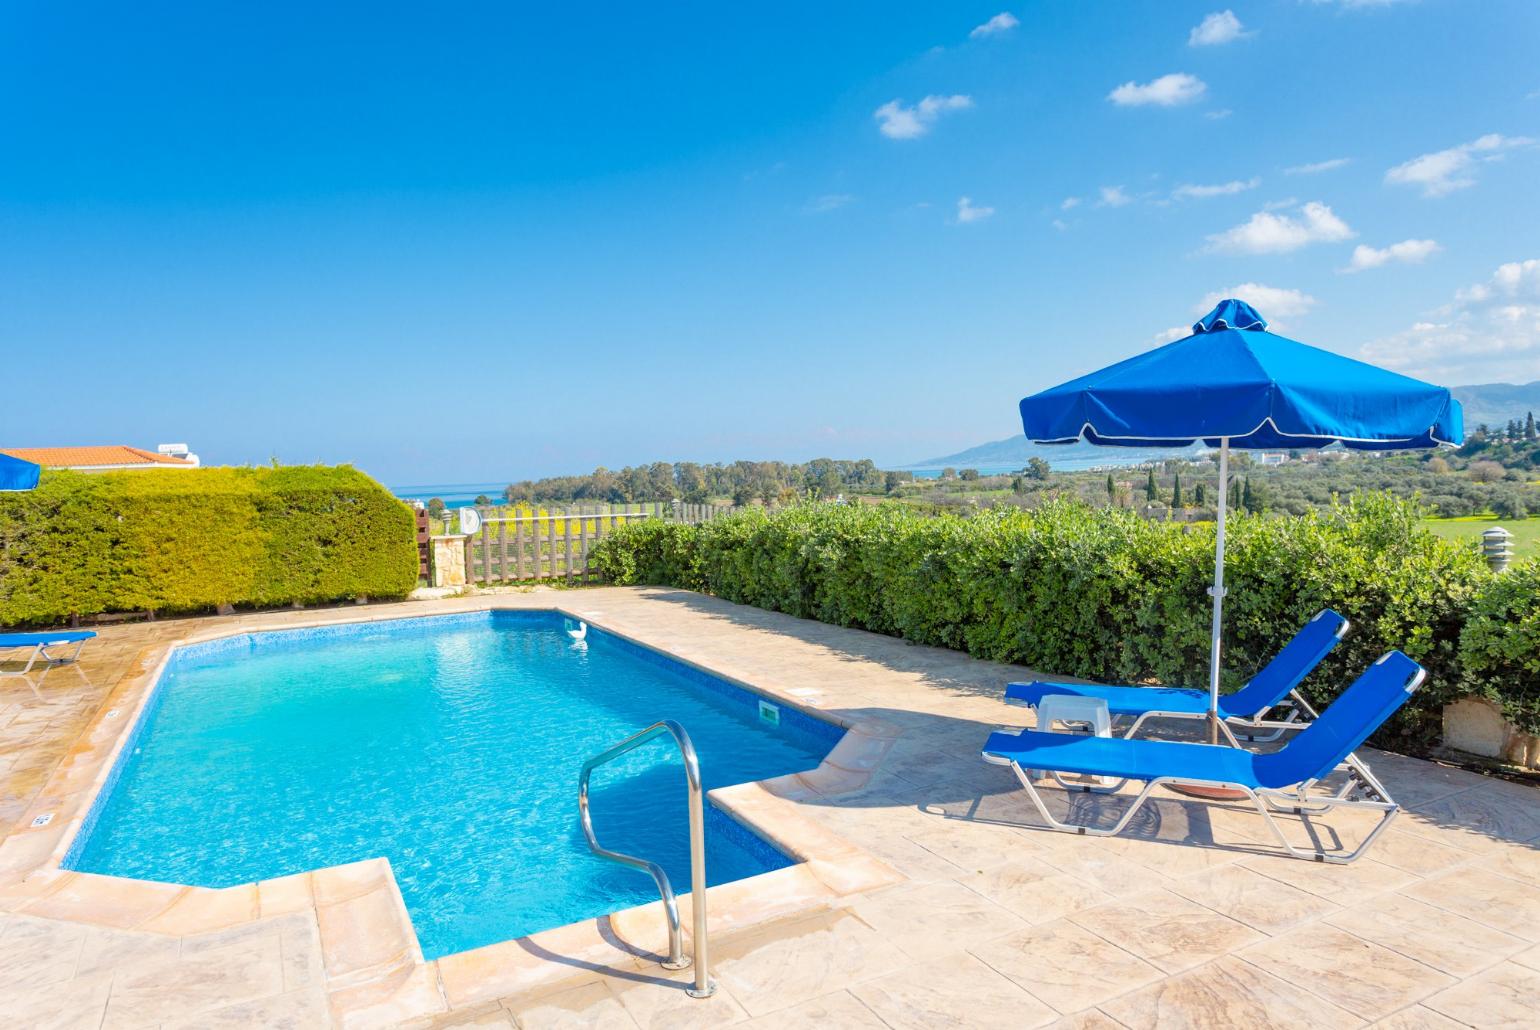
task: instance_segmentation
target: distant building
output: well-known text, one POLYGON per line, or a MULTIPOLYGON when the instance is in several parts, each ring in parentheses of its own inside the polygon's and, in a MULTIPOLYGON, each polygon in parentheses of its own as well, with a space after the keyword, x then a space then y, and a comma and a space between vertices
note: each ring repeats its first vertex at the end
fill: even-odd
POLYGON ((1287 453, 1281 452, 1264 452, 1258 458, 1258 464, 1265 467, 1281 465, 1289 461, 1289 457, 1287 453))
POLYGON ((186 444, 162 444, 153 452, 125 445, 23 448, 0 448, 1 453, 48 468, 69 469, 86 472, 200 467, 200 460, 196 454, 190 453, 186 444))

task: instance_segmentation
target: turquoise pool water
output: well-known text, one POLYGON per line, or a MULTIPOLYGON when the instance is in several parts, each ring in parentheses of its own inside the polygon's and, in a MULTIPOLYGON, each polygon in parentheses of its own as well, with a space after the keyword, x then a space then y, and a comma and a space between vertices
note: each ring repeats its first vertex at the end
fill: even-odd
MULTIPOLYGON (((648 875, 600 860, 589 852, 577 823, 576 788, 581 761, 662 717, 678 720, 693 737, 707 789, 815 767, 840 736, 837 727, 780 707, 778 726, 761 717, 757 696, 593 627, 582 644, 569 639, 561 616, 547 612, 488 612, 241 636, 177 651, 65 865, 76 870, 218 888, 378 856, 390 859, 425 956, 431 958, 657 900, 648 875)), ((684 777, 677 753, 666 739, 651 744, 594 773, 594 825, 605 846, 661 861, 678 891, 689 890, 684 777)), ((712 885, 787 866, 790 859, 707 803, 707 870, 712 885)))

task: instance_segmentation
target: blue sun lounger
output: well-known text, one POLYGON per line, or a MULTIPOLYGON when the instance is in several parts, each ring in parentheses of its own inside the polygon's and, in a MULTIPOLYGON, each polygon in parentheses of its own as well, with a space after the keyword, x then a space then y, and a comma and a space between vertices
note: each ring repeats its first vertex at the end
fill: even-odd
POLYGON ((1399 807, 1364 764, 1348 761, 1355 750, 1405 702, 1426 676, 1421 666, 1398 650, 1383 655, 1317 718, 1277 751, 1261 754, 1221 745, 1095 737, 1027 730, 991 734, 982 751, 986 761, 1010 766, 1051 830, 1107 837, 1122 832, 1158 785, 1175 782, 1234 789, 1246 793, 1290 856, 1324 862, 1345 863, 1357 859, 1389 824, 1399 807), (1060 821, 1050 814, 1026 769, 1051 769, 1056 780, 1062 773, 1118 778, 1112 787, 1076 786, 1070 789, 1111 794, 1129 780, 1144 781, 1144 788, 1110 829, 1060 821), (1339 807, 1378 811, 1382 818, 1355 850, 1344 854, 1302 849, 1289 842, 1271 812, 1320 812, 1339 807), (1345 772, 1348 783, 1328 796, 1311 795, 1309 791, 1333 772, 1345 772))
POLYGON ((17 676, 25 678, 40 660, 50 666, 68 663, 76 660, 86 641, 95 638, 97 634, 92 631, 67 631, 40 633, 12 633, 0 634, 0 651, 28 648, 31 651, 22 670, 8 672, 0 671, 0 676, 17 676), (66 650, 71 643, 76 646, 68 655, 53 653, 51 649, 66 650))
MULTIPOLYGON (((1227 723, 1235 722, 1249 741, 1273 741, 1297 725, 1302 717, 1315 718, 1316 714, 1296 688, 1345 635, 1349 627, 1348 619, 1329 609, 1324 609, 1302 628, 1281 651, 1240 690, 1219 696, 1221 724, 1232 745, 1239 746, 1227 723), (1283 719, 1270 722, 1263 718, 1280 706, 1286 709, 1283 719), (1268 730, 1264 735, 1244 731, 1268 730)), ((1043 682, 1007 684, 1006 701, 1034 707, 1047 695, 1071 695, 1106 700, 1110 716, 1134 717, 1135 721, 1124 736, 1133 737, 1146 720, 1159 718, 1200 719, 1208 717, 1209 697, 1207 691, 1183 688, 1090 685, 1043 682)))

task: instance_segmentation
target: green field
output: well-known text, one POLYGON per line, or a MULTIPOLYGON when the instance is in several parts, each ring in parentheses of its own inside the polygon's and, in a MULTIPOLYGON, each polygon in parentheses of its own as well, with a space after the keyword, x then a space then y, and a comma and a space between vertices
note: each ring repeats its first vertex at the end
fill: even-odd
POLYGON ((1478 541, 1485 530, 1497 525, 1509 530, 1513 535, 1513 549, 1517 558, 1529 558, 1540 557, 1540 518, 1531 518, 1524 520, 1502 520, 1489 516, 1471 516, 1448 519, 1428 519, 1425 524, 1437 534, 1448 539, 1478 541))

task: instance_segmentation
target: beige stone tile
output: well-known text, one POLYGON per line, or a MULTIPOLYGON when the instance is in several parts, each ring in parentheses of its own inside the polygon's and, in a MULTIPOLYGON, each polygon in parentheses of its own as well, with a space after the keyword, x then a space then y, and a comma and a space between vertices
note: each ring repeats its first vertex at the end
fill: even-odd
POLYGON ((1538 970, 1540 970, 1540 945, 1538 945, 1512 956, 1512 960, 1521 965, 1538 970))
POLYGON ((509 1030, 517 1025, 511 1012, 499 1005, 489 1004, 470 1010, 448 1013, 435 1018, 430 1025, 435 1030, 509 1030))
POLYGON ((851 987, 849 991, 894 1030, 992 1030, 1013 1030, 1044 1025, 1058 1017, 1055 1011, 976 958, 965 953, 930 962, 919 963, 882 978, 851 987))
POLYGON ((1114 896, 1142 893, 1160 888, 1169 882, 1170 877, 1142 864, 1119 857, 1097 841, 1078 841, 1081 846, 1070 848, 1055 854, 1053 864, 1056 869, 1095 886, 1105 893, 1114 896))
POLYGON ((1011 934, 970 948, 976 957, 1061 1013, 1073 1013, 1099 1004, 1162 977, 1159 969, 1070 921, 1063 920, 1011 934))
POLYGON ((1075 922, 1168 973, 1177 972, 1222 956, 1263 939, 1261 932, 1164 889, 1123 898, 1069 917, 1075 922))
POLYGON ((76 976, 83 976, 110 971, 125 964, 159 960, 174 962, 181 953, 181 943, 177 938, 133 932, 92 927, 87 930, 76 968, 76 976))
POLYGON ((1326 917, 1328 923, 1367 940, 1452 975, 1467 976, 1525 948, 1525 940, 1394 892, 1326 917))
POLYGON ((1357 904, 1414 881, 1414 874, 1378 862, 1366 856, 1350 864, 1321 863, 1274 856, 1259 856, 1240 863, 1246 868, 1344 906, 1357 904))
POLYGON ((67 984, 34 985, 29 986, 0 979, 0 1025, 31 1030, 97 1030, 101 1025, 112 982, 111 974, 99 973, 71 981, 67 984))
POLYGON ((1435 995, 1424 1002, 1427 1007, 1465 1024, 1485 1028, 1513 1028, 1517 1030, 1531 1030, 1536 1024, 1537 1000, 1540 996, 1540 971, 1512 962, 1505 962, 1435 995))
POLYGON ((1343 1028, 1360 1026, 1364 1021, 1342 1009, 1239 959, 1228 957, 1103 1003, 1100 1009, 1131 1030, 1198 1027, 1297 1030, 1322 1027, 1343 1028))
POLYGON ((1405 1009, 1372 1024, 1375 1030, 1460 1030, 1467 1025, 1420 1005, 1416 1005, 1405 1009))
POLYGON ((1471 852, 1421 835, 1392 828, 1384 833, 1372 846, 1365 857, 1418 876, 1434 875, 1458 865, 1473 862, 1476 858, 1471 852))
POLYGON ((1126 1030, 1123 1024, 1114 1019, 1099 1009, 1089 1009, 1082 1012, 1063 1017, 1050 1025, 1050 1030, 1126 1030))
POLYGON ((114 980, 103 1027, 144 1025, 284 993, 280 954, 276 935, 170 961, 158 957, 118 968, 114 980))
POLYGON ((69 922, 15 917, 8 920, 0 937, 0 968, 3 972, 3 982, 7 987, 30 988, 59 983, 68 979, 73 975, 87 940, 87 928, 69 922))
POLYGON ((256 1026, 269 1030, 308 1030, 329 1025, 330 1019, 325 992, 318 986, 209 1010, 187 1018, 170 1020, 161 1024, 161 1030, 247 1030, 256 1026))
POLYGON ((912 959, 931 959, 964 949, 971 943, 997 937, 1027 925, 1022 919, 957 882, 939 882, 910 887, 898 887, 855 903, 851 908, 855 913, 912 959))
POLYGON ((1468 790, 1417 806, 1407 813, 1406 830, 1469 850, 1486 853, 1503 844, 1531 840, 1540 835, 1540 806, 1509 795, 1487 790, 1468 790))
POLYGON ((840 992, 804 1002, 794 1007, 752 1020, 743 1026, 754 1030, 828 1030, 834 1028, 885 1030, 885 1023, 848 992, 840 992))
POLYGON ((169 907, 140 924, 137 928, 150 932, 178 936, 206 932, 253 921, 259 914, 258 892, 255 883, 218 890, 193 887, 178 896, 169 907))
POLYGON ((1006 863, 1040 851, 1026 835, 1011 827, 960 821, 945 821, 921 832, 907 834, 910 840, 966 872, 976 872, 1006 863))
POLYGON ((1184 897, 1269 934, 1277 934, 1297 924, 1320 917, 1337 910, 1336 904, 1238 865, 1232 865, 1171 882, 1169 888, 1184 897))
POLYGON ((531 1002, 512 1006, 512 1014, 518 1025, 526 1030, 633 1030, 637 1025, 620 1002, 603 982, 593 982, 550 994, 531 1002))
POLYGON ((1240 957, 1289 982, 1301 985, 1317 995, 1370 1021, 1386 1016, 1409 1003, 1453 983, 1453 978, 1409 958, 1334 927, 1316 924, 1249 948, 1240 957))
POLYGON ((1532 941, 1540 941, 1540 888, 1477 868, 1461 868, 1436 878, 1421 881, 1402 889, 1401 893, 1483 924, 1532 941))
MULTIPOLYGON (((1485 854, 1476 866, 1515 879, 1520 880, 1534 886, 1540 886, 1540 840, 1519 844, 1508 844, 1495 848, 1485 854)), ((1536 791, 1536 805, 1540 807, 1540 791, 1536 791)))
POLYGON ((755 1017, 895 971, 908 962, 904 954, 882 934, 849 912, 837 911, 801 920, 772 924, 760 930, 729 941, 718 947, 712 969, 718 981, 755 1017))
POLYGON ((702 1030, 739 1023, 747 1019, 749 1015, 726 986, 719 984, 715 993, 707 999, 692 998, 685 992, 693 974, 688 970, 671 973, 659 970, 659 976, 633 981, 611 981, 610 986, 632 1019, 644 1030, 702 1030))
POLYGON ((1045 923, 1105 903, 1113 896, 1099 888, 1060 871, 1047 859, 1025 858, 976 874, 960 878, 960 883, 1031 924, 1045 923))
POLYGON ((327 975, 334 979, 344 978, 410 961, 415 957, 417 945, 409 926, 403 924, 398 902, 393 891, 381 887, 337 903, 320 906, 316 911, 327 975))
POLYGON ((423 965, 406 965, 380 978, 353 986, 330 990, 328 1001, 335 1022, 346 1030, 365 1030, 371 1028, 397 1027, 403 1024, 421 1023, 444 1012, 447 1008, 433 964, 423 965))

